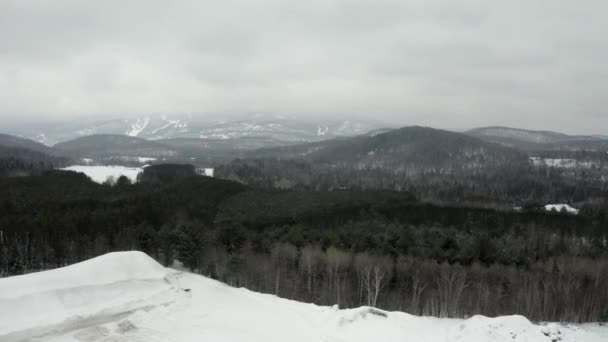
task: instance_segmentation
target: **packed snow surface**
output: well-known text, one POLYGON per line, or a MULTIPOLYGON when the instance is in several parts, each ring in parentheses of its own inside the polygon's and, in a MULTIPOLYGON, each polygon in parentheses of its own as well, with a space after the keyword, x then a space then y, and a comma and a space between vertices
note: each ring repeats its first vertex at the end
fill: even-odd
POLYGON ((143 167, 137 167, 111 166, 100 166, 78 165, 74 165, 61 169, 71 171, 80 172, 85 174, 95 182, 99 183, 103 183, 110 178, 113 178, 115 180, 124 175, 128 178, 133 182, 137 181, 137 176, 143 171, 143 167))
POLYGON ((297 341, 351 342, 366 341, 456 341, 479 342, 491 341, 566 342, 574 341, 585 342, 608 341, 608 328, 594 324, 575 326, 552 324, 536 325, 521 316, 491 318, 476 316, 466 320, 419 317, 397 312, 389 312, 367 307, 344 310, 301 303, 231 287, 205 277, 164 268, 141 252, 123 252, 109 254, 60 269, 10 278, 0 279, 0 341, 173 341, 177 342, 200 341, 246 341, 250 342, 297 341))
POLYGON ((80 322, 110 319, 131 310, 144 308, 150 305, 158 305, 171 300, 171 285, 166 279, 168 271, 145 254, 140 252, 122 252, 109 254, 81 263, 54 270, 0 279, 0 341, 27 340, 35 336, 43 336, 51 329, 68 329, 72 326, 80 326, 80 322))

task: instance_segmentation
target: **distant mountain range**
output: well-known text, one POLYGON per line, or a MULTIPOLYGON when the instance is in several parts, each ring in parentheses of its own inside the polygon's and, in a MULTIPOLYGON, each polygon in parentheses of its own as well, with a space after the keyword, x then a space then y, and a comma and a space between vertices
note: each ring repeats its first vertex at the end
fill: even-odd
MULTIPOLYGON (((182 138, 209 139, 215 140, 224 139, 260 138, 287 143, 317 141, 343 136, 350 136, 363 134, 372 130, 385 127, 385 125, 371 121, 343 120, 301 120, 280 116, 259 114, 240 119, 212 120, 204 120, 200 118, 193 118, 186 115, 173 117, 165 116, 148 116, 132 119, 122 119, 80 122, 34 123, 12 128, 10 132, 50 146, 62 142, 85 136, 104 134, 117 135, 124 135, 154 140, 182 138)), ((252 141, 253 147, 258 147, 258 141, 252 141)))
MULTIPOLYGON (((147 118, 131 122, 128 134, 84 134, 92 131, 75 132, 79 137, 58 143, 51 147, 30 139, 0 133, 0 146, 4 149, 3 156, 19 155, 18 151, 28 150, 47 155, 65 157, 75 160, 89 158, 101 163, 118 160, 131 161, 141 158, 200 164, 215 164, 227 162, 237 158, 249 159, 299 160, 314 164, 357 169, 382 169, 408 173, 412 170, 432 170, 440 172, 451 170, 481 169, 486 165, 494 166, 525 161, 540 151, 549 151, 559 159, 561 153, 571 158, 571 151, 608 152, 608 140, 598 136, 572 136, 556 132, 527 130, 503 127, 492 127, 478 128, 462 133, 415 126, 396 129, 376 128, 364 130, 372 124, 345 122, 321 128, 315 124, 306 124, 289 119, 276 118, 274 122, 266 118, 255 118, 249 121, 228 122, 211 124, 204 131, 200 126, 196 129, 189 123, 161 118, 172 124, 158 127, 147 118), (186 137, 162 137, 181 134, 186 137), (198 137, 190 137, 195 131, 198 137)), ((111 126, 106 124, 104 130, 111 126)))
POLYGON ((603 136, 596 136, 570 135, 548 131, 540 131, 528 130, 505 127, 493 126, 473 129, 465 133, 486 141, 530 151, 549 150, 553 150, 574 151, 578 150, 597 151, 608 151, 608 138, 603 136))

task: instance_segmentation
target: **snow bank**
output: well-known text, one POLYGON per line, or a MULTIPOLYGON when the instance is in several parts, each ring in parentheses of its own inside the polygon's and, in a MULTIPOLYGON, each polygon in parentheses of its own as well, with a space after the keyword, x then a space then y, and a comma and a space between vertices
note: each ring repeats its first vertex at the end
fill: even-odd
POLYGON ((543 333, 542 327, 532 324, 529 320, 522 316, 508 316, 496 318, 490 318, 482 316, 476 316, 464 321, 451 329, 450 333, 453 337, 452 341, 545 341, 549 341, 543 333))
POLYGON ((475 316, 467 320, 443 319, 432 317, 420 317, 398 312, 387 312, 371 308, 357 308, 359 309, 337 311, 336 314, 339 318, 334 329, 344 341, 447 341, 454 342, 458 341, 469 342, 504 341, 550 342, 542 332, 542 327, 534 324, 522 316, 506 316, 495 318, 491 318, 483 316, 475 316), (377 339, 379 330, 382 337, 377 339))
POLYGON ((151 299, 154 297, 171 290, 167 270, 148 256, 140 252, 122 252, 109 254, 59 269, 0 279, 0 341, 9 340, 10 337, 26 335, 34 330, 42 332, 49 328, 58 329, 55 325, 75 320, 106 316, 110 317, 155 303, 163 298, 151 299), (147 300, 142 303, 142 298, 147 300))
POLYGON ((137 176, 143 171, 143 167, 135 167, 113 166, 98 166, 76 165, 66 167, 61 169, 63 170, 79 172, 83 173, 97 183, 104 183, 110 176, 115 180, 124 175, 132 181, 130 182, 135 182, 137 180, 137 176))
POLYGON ((94 285, 101 285, 130 280, 153 279, 163 279, 167 274, 167 270, 161 265, 144 253, 132 251, 133 252, 116 252, 107 254, 79 263, 53 270, 0 279, 0 300, 8 298, 16 298, 43 292, 47 292, 55 290, 94 285))
POLYGON ((154 261, 142 253, 131 252, 127 253, 114 253, 61 269, 0 280, 0 341, 41 340, 53 342, 98 341, 164 341, 187 342, 191 341, 306 342, 420 341, 429 342, 461 341, 472 342, 500 341, 531 342, 591 342, 608 341, 608 328, 596 325, 564 326, 557 324, 535 325, 522 316, 513 316, 492 318, 476 316, 466 320, 420 317, 398 312, 390 312, 368 307, 340 310, 336 307, 325 307, 301 303, 243 289, 237 289, 199 275, 164 269, 154 261))
POLYGON ((545 210, 548 211, 553 211, 562 212, 562 210, 564 210, 569 213, 571 214, 575 214, 575 215, 579 213, 579 210, 574 208, 567 204, 549 204, 545 206, 545 210))

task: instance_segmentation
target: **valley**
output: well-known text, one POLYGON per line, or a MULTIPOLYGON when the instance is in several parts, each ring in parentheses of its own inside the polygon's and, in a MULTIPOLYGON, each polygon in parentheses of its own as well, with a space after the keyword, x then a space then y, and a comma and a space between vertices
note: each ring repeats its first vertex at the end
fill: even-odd
POLYGON ((236 1, 185 0, 177 1, 32 1, 0 0, 0 342, 270 342, 274 341, 365 342, 608 342, 608 77, 606 33, 608 2, 402 0, 236 1))
MULTIPOLYGON (((463 319, 479 314, 490 317, 521 314, 533 322, 559 321, 581 323, 605 321, 607 313, 601 304, 608 300, 606 289, 608 205, 603 157, 605 152, 582 150, 528 150, 484 140, 465 134, 415 126, 360 135, 286 145, 243 148, 239 138, 212 142, 193 138, 150 140, 130 136, 102 135, 85 136, 50 147, 20 138, 4 138, 4 149, 9 152, 0 186, 8 190, 0 194, 2 246, 0 256, 0 276, 12 276, 54 269, 116 251, 141 250, 166 267, 179 260, 185 269, 233 286, 297 301, 353 309, 338 315, 359 315, 361 306, 376 307, 384 312, 403 311, 413 315, 463 319), (22 159, 30 155, 37 160, 22 159)), ((92 318, 103 336, 121 329, 105 319, 114 315, 92 318)), ((90 333, 88 326, 70 325, 65 332, 74 338, 90 333)), ((517 324, 504 336, 524 336, 517 324)), ((522 320, 526 330, 541 328, 522 320)), ((452 320, 432 323, 451 325, 452 320)), ((440 334, 453 334, 452 327, 440 334)))

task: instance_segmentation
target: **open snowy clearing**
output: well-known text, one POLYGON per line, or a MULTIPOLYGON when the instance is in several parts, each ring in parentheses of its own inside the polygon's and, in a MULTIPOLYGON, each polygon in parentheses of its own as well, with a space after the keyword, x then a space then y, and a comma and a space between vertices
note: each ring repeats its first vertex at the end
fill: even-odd
POLYGON ((346 310, 301 303, 231 287, 205 277, 164 268, 146 255, 139 252, 113 253, 60 269, 21 276, 0 279, 0 341, 254 341, 323 341, 327 342, 364 341, 463 341, 471 342, 494 341, 527 341, 532 342, 567 341, 608 341, 608 328, 593 324, 577 326, 565 326, 556 324, 536 325, 521 316, 490 318, 476 316, 467 320, 445 319, 412 316, 404 313, 384 311, 365 307, 346 310))
POLYGON ((73 171, 83 173, 97 183, 103 183, 110 178, 115 180, 124 175, 133 182, 137 181, 137 176, 143 171, 143 167, 128 167, 112 165, 114 166, 98 166, 76 165, 66 167, 61 170, 73 171))

